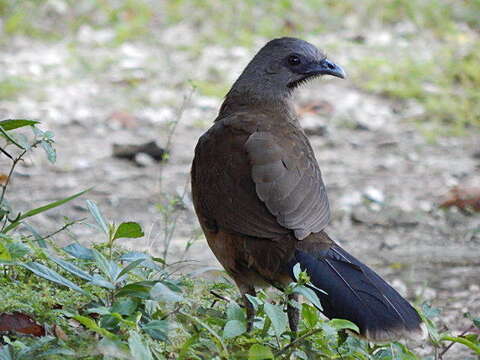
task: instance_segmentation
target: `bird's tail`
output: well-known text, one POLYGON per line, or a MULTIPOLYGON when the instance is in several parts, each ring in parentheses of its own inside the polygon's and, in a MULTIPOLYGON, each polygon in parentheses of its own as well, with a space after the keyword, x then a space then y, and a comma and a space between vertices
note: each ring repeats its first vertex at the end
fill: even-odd
POLYGON ((407 337, 412 338, 424 333, 420 317, 416 310, 402 296, 371 269, 349 254, 335 243, 331 248, 318 254, 297 250, 294 258, 290 264, 293 273, 293 267, 297 262, 309 274, 312 284, 327 293, 316 291, 322 305, 324 314, 329 318, 337 318, 350 320, 360 328, 360 335, 372 341, 384 341, 407 337))

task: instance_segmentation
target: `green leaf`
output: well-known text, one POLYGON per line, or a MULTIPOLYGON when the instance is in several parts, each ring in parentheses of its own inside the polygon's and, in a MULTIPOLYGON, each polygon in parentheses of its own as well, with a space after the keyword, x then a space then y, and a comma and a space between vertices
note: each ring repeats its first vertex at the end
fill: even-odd
POLYGON ((162 283, 158 282, 160 283, 156 283, 150 291, 150 298, 153 300, 167 302, 179 302, 184 300, 182 296, 179 294, 173 291, 167 286, 162 283))
POLYGON ((274 359, 274 356, 270 348, 266 346, 259 344, 253 344, 250 348, 248 352, 248 360, 267 360, 274 359))
POLYGON ((201 326, 209 332, 218 342, 224 354, 224 358, 230 359, 229 353, 227 348, 221 337, 208 325, 204 322, 198 318, 184 312, 179 312, 179 314, 180 314, 201 326))
POLYGON ((300 263, 296 263, 293 268, 293 274, 296 281, 300 280, 299 279, 299 276, 302 271, 300 265, 300 263))
POLYGON ((16 359, 20 359, 22 360, 28 358, 26 357, 31 358, 33 354, 34 355, 38 355, 35 353, 41 348, 47 344, 55 340, 54 336, 46 336, 39 339, 29 346, 24 347, 20 349, 20 350, 15 358, 16 359))
POLYGON ((132 284, 128 284, 121 288, 117 290, 116 295, 118 297, 126 296, 130 296, 139 298, 144 299, 150 299, 150 289, 153 287, 140 283, 130 283, 132 284))
POLYGON ((142 326, 142 330, 143 330, 153 338, 158 340, 165 341, 167 340, 168 328, 168 321, 166 320, 153 320, 148 323, 142 326))
POLYGON ((47 244, 46 244, 45 240, 33 226, 27 223, 23 223, 24 227, 28 229, 32 234, 37 242, 38 245, 42 248, 47 248, 47 244))
POLYGON ((92 281, 93 277, 88 273, 79 268, 73 264, 62 259, 54 257, 50 257, 48 258, 56 263, 65 270, 78 277, 88 281, 92 281))
POLYGON ((4 234, 11 230, 15 228, 20 224, 23 219, 30 217, 54 208, 64 204, 82 195, 91 189, 89 188, 71 196, 54 202, 48 204, 31 210, 21 215, 19 218, 4 229, 4 234))
POLYGON ((108 315, 112 314, 111 313, 110 309, 104 306, 99 306, 101 307, 93 307, 86 310, 86 313, 91 314, 108 315))
POLYGON ((229 320, 225 325, 223 332, 223 338, 228 339, 236 337, 246 332, 246 326, 245 321, 237 320, 229 320))
POLYGON ((135 331, 131 331, 129 334, 128 345, 129 343, 130 352, 132 356, 132 359, 139 360, 153 360, 152 354, 148 346, 142 342, 141 336, 135 331))
POLYGON ((86 327, 86 328, 112 340, 117 339, 116 335, 101 327, 93 320, 90 318, 84 316, 78 315, 72 317, 79 322, 86 327))
POLYGON ((314 307, 308 304, 304 303, 303 302, 301 312, 303 321, 304 321, 308 328, 314 328, 318 321, 319 317, 318 310, 314 307))
POLYGON ((441 311, 440 309, 433 307, 429 306, 427 303, 423 303, 422 306, 422 311, 426 318, 431 319, 432 319, 440 315, 441 311))
POLYGON ((113 261, 106 259, 104 255, 99 252, 95 250, 93 250, 95 261, 97 265, 104 275, 112 282, 117 278, 121 270, 120 269, 117 264, 113 261))
POLYGON ((309 358, 307 354, 303 351, 298 349, 292 352, 292 356, 294 356, 294 359, 309 360, 309 358))
POLYGON ((70 349, 64 348, 54 348, 40 353, 35 357, 38 358, 49 359, 54 355, 64 355, 73 357, 78 353, 70 349))
POLYGON ((13 241, 15 242, 8 243, 6 246, 9 252, 12 259, 13 260, 17 260, 21 258, 30 252, 30 248, 26 245, 18 241, 13 241))
POLYGON ((297 285, 293 288, 293 292, 300 294, 306 298, 309 301, 316 307, 320 310, 322 311, 323 309, 319 299, 315 291, 303 285, 297 285))
POLYGON ((352 330, 358 333, 360 333, 360 331, 357 325, 352 322, 348 320, 342 319, 333 319, 328 322, 328 324, 337 330, 348 329, 352 330))
POLYGON ((7 247, 2 243, 0 243, 0 261, 12 261, 12 257, 7 247))
POLYGON ((103 338, 95 344, 95 351, 98 351, 99 355, 103 355, 100 358, 105 360, 110 359, 130 360, 130 352, 126 343, 120 340, 112 340, 108 338, 103 338))
POLYGON ((50 140, 52 140, 54 136, 54 133, 51 131, 48 130, 44 132, 43 135, 44 138, 50 140))
POLYGON ((81 293, 85 295, 89 295, 85 291, 78 286, 55 271, 39 263, 34 262, 24 263, 20 265, 31 271, 35 274, 39 276, 48 280, 67 287, 71 289, 81 293))
POLYGON ((478 318, 476 318, 472 319, 473 324, 479 329, 480 329, 480 317, 478 318))
POLYGON ((10 344, 5 344, 7 345, 3 345, 0 349, 0 360, 15 360, 15 354, 13 346, 10 344))
POLYGON ((141 252, 137 252, 133 251, 122 255, 120 259, 128 262, 132 262, 139 259, 143 259, 145 260, 142 265, 144 267, 159 271, 163 271, 163 270, 160 266, 155 263, 150 255, 141 252))
POLYGON ((475 354, 480 355, 480 344, 470 341, 464 337, 456 337, 447 335, 443 335, 442 337, 441 335, 440 341, 449 341, 462 344, 463 345, 471 349, 475 354))
POLYGON ((111 312, 119 313, 119 314, 123 315, 128 316, 134 313, 137 308, 138 304, 138 302, 133 298, 128 297, 126 298, 122 298, 118 300, 112 305, 111 312))
POLYGON ((132 262, 123 268, 118 275, 115 280, 116 281, 117 281, 122 278, 122 276, 126 274, 138 266, 146 260, 144 259, 139 259, 132 262))
POLYGON ((41 143, 40 143, 45 152, 50 163, 54 164, 56 161, 57 156, 56 151, 53 147, 50 142, 45 141, 41 141, 41 143))
POLYGON ((83 260, 94 260, 94 255, 92 250, 85 247, 77 243, 72 243, 62 248, 65 252, 74 257, 83 260))
POLYGON ((237 320, 244 321, 246 318, 245 313, 241 307, 235 302, 230 302, 227 307, 226 314, 227 312, 227 319, 230 320, 237 320))
POLYGON ((109 228, 101 212, 95 202, 91 201, 92 200, 88 200, 86 201, 88 209, 101 229, 106 235, 109 235, 109 228))
POLYGON ((15 145, 19 144, 22 148, 26 150, 30 150, 32 146, 28 137, 25 135, 21 133, 14 133, 16 134, 11 134, 11 138, 12 137, 16 140, 17 144, 15 145))
POLYGON ((144 234, 141 227, 138 223, 134 222, 122 222, 118 227, 114 235, 113 239, 126 238, 139 238, 144 236, 144 234))
POLYGON ((7 131, 22 127, 34 125, 40 123, 37 121, 21 119, 6 119, 8 120, 4 120, 0 121, 0 127, 1 127, 6 131, 7 131))
POLYGON ((94 274, 91 281, 90 280, 90 284, 106 288, 111 290, 115 290, 115 285, 111 282, 107 280, 101 276, 97 274, 94 274))
POLYGON ((245 295, 248 300, 253 306, 256 312, 258 310, 259 306, 263 304, 263 301, 257 297, 256 296, 252 296, 248 294, 245 294, 245 295))
POLYGON ((143 260, 151 259, 150 255, 147 254, 142 252, 132 251, 127 253, 126 253, 121 256, 120 259, 121 260, 125 261, 130 262, 140 259, 145 259, 143 260))
POLYGON ((264 303, 264 308, 265 312, 270 319, 272 323, 273 328, 277 337, 281 336, 281 335, 286 329, 288 321, 286 315, 281 306, 268 303, 264 303))

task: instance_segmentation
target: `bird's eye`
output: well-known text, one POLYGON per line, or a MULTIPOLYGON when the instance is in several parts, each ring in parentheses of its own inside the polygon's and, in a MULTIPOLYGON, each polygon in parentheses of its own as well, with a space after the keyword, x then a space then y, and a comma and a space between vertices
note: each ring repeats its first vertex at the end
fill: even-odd
POLYGON ((300 57, 296 55, 292 55, 288 57, 288 61, 289 65, 296 66, 300 64, 301 62, 300 57))

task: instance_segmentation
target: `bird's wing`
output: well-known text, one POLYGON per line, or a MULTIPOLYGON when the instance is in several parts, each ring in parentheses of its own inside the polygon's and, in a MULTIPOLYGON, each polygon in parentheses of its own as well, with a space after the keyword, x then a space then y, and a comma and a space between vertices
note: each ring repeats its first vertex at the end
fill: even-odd
POLYGON ((321 231, 329 221, 329 207, 324 185, 310 145, 302 131, 287 132, 282 139, 277 126, 267 126, 269 119, 252 118, 251 115, 237 115, 216 123, 209 131, 202 136, 196 148, 192 171, 192 191, 197 212, 203 223, 211 227, 218 226, 223 229, 250 236, 265 238, 274 238, 293 230, 297 239, 302 239, 312 232, 321 231))
POLYGON ((255 132, 248 139, 245 146, 251 165, 251 174, 254 182, 257 195, 266 206, 270 213, 275 216, 278 223, 286 228, 293 230, 296 238, 302 240, 310 234, 324 230, 330 219, 329 204, 324 184, 321 177, 321 173, 308 140, 300 129, 293 127, 288 127, 283 131, 274 130, 274 132, 264 131, 255 132))

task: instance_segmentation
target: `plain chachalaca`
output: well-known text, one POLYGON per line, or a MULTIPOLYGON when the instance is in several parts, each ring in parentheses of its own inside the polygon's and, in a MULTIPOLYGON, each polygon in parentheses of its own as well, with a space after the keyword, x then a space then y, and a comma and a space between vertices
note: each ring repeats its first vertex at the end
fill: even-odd
MULTIPOLYGON (((298 263, 309 274, 312 284, 327 293, 317 291, 325 315, 329 318, 349 319, 358 326, 362 336, 374 341, 383 341, 411 335, 421 331, 421 320, 416 310, 376 273, 347 252, 332 240, 324 230, 330 219, 329 203, 319 167, 310 143, 300 125, 294 107, 292 94, 299 85, 322 74, 344 78, 345 74, 341 67, 328 60, 324 54, 310 43, 294 38, 280 38, 268 42, 253 58, 226 96, 214 124, 198 141, 192 168, 192 194, 196 212, 210 247, 217 258, 234 280, 243 296, 250 328, 254 317, 254 309, 244 294, 255 295, 255 286, 273 285, 280 288, 293 280, 293 267, 298 263)), ((295 331, 298 323, 298 310, 291 306, 288 310, 290 327, 295 331)))

